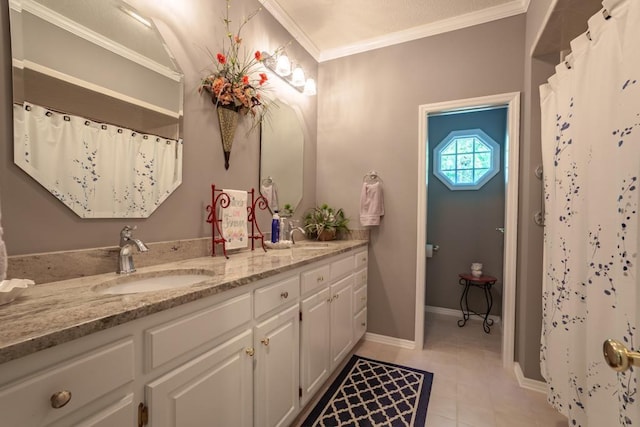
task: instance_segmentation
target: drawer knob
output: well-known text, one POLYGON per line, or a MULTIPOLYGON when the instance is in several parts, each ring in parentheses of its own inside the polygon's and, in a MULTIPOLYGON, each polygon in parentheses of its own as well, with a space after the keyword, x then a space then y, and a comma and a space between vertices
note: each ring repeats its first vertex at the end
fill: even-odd
POLYGON ((255 352, 253 348, 246 348, 246 350, 245 351, 248 356, 253 357, 255 352))
POLYGON ((57 409, 63 407, 70 402, 72 395, 71 391, 66 390, 62 390, 57 392, 52 395, 50 399, 52 408, 57 409))
POLYGON ((289 297, 287 296, 289 296, 288 291, 285 291, 280 294, 281 298, 285 299, 289 297))
POLYGON ((319 276, 317 279, 317 282, 322 282, 324 280, 323 276, 319 276))
POLYGON ((365 327, 366 326, 366 322, 362 322, 361 325, 361 326, 365 327))
POLYGON ((328 298, 327 301, 329 303, 331 303, 333 299, 334 298, 328 298))
POLYGON ((266 346, 268 346, 270 342, 269 338, 268 337, 261 340, 262 345, 263 343, 266 346))

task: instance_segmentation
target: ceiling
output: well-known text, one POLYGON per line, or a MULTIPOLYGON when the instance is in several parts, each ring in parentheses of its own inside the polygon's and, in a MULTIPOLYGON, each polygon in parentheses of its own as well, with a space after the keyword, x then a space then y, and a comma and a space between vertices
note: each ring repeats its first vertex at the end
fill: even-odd
POLYGON ((259 0, 263 5, 294 37, 314 58, 320 62, 399 43, 524 13, 530 0, 319 0, 259 0))

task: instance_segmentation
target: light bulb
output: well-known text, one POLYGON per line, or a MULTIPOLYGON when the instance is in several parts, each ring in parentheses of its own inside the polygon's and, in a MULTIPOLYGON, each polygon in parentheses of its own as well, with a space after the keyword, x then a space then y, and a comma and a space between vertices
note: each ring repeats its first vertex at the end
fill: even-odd
POLYGON ((316 90, 316 84, 314 80, 315 79, 310 78, 306 80, 306 81, 303 92, 306 95, 311 96, 316 95, 317 91, 316 90))
POLYGON ((291 73, 291 65, 289 59, 286 55, 282 55, 278 57, 278 58, 276 66, 276 70, 275 70, 278 75, 285 77, 290 75, 291 73))
POLYGON ((297 87, 301 87, 305 85, 305 79, 304 72, 301 67, 296 67, 293 71, 291 80, 291 84, 297 87))

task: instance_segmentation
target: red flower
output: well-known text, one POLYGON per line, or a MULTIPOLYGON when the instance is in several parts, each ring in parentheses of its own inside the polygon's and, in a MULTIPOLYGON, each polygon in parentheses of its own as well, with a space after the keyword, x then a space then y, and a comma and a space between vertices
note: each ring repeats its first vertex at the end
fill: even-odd
POLYGON ((225 64, 227 60, 225 56, 223 54, 219 53, 216 56, 219 63, 221 64, 225 64))
POLYGON ((260 51, 256 51, 254 55, 256 60, 258 61, 262 61, 262 56, 260 51))
POLYGON ((242 80, 243 84, 248 85, 249 85, 249 77, 245 75, 245 76, 242 77, 242 80))
POLYGON ((269 79, 265 73, 261 73, 259 74, 260 78, 259 84, 262 85, 269 79))

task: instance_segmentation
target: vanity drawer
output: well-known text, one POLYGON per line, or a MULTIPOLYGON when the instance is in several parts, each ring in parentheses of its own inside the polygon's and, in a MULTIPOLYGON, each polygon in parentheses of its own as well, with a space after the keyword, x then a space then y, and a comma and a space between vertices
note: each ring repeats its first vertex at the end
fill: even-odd
POLYGON ((355 254, 355 265, 356 269, 362 267, 366 267, 368 263, 368 252, 369 251, 365 250, 355 254))
POLYGON ((301 285, 303 294, 319 287, 326 285, 330 281, 331 275, 331 270, 330 265, 327 265, 302 273, 301 277, 302 283, 301 285))
POLYGON ((356 290, 363 286, 367 284, 367 269, 365 268, 361 270, 360 270, 355 273, 354 272, 355 279, 354 290, 356 290))
POLYGON ((14 383, 0 390, 0 412, 2 416, 2 425, 23 427, 48 425, 108 393, 134 380, 134 345, 132 339, 126 339, 97 349, 38 373, 25 379, 14 383), (61 407, 53 408, 51 398, 56 394, 60 395, 64 390, 71 393, 68 403, 61 407))
POLYGON ((300 281, 299 276, 295 276, 285 280, 256 290, 254 295, 255 299, 255 305, 254 309, 255 317, 257 318, 278 307, 283 306, 298 298, 300 290, 300 281))
POLYGON ((361 310, 366 307, 367 303, 367 288, 368 287, 364 286, 354 292, 354 304, 353 313, 357 313, 361 310))
POLYGON ((352 255, 345 258, 335 261, 331 263, 331 281, 342 277, 352 272, 354 268, 354 256, 352 255))
POLYGON ((366 333, 367 327, 367 310, 366 308, 354 316, 354 342, 356 342, 366 333))
POLYGON ((151 370, 201 345, 218 337, 251 320, 251 294, 247 293, 192 314, 150 329, 145 332, 145 342, 148 355, 147 363, 151 370))

